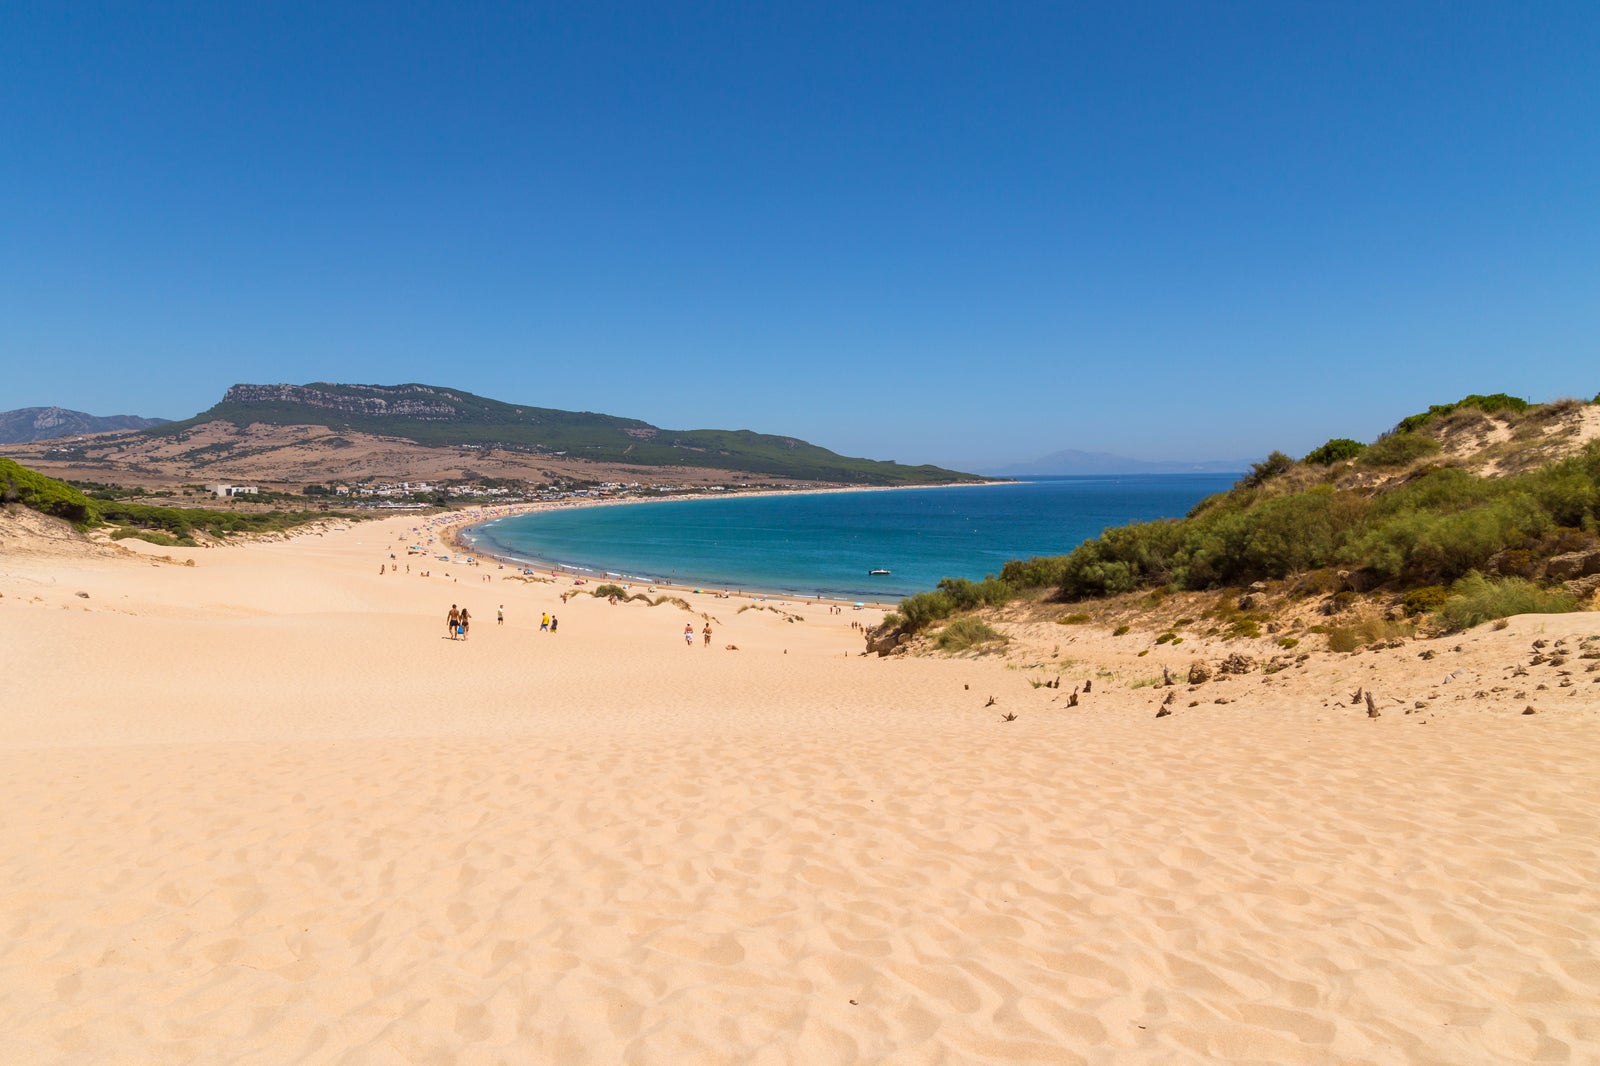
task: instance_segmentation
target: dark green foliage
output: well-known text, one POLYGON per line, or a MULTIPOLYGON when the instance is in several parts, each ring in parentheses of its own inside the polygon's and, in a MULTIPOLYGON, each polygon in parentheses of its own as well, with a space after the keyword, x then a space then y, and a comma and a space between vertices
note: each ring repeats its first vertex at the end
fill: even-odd
POLYGON ((1159 520, 1132 524, 1107 530, 1098 538, 1083 543, 1066 557, 1060 588, 1062 595, 1068 599, 1126 592, 1146 585, 1167 583, 1172 577, 1172 567, 1183 542, 1186 520, 1159 520))
POLYGON ((999 580, 1016 589, 1052 588, 1060 585, 1064 579, 1067 555, 1045 557, 1037 556, 1022 560, 1010 560, 1003 565, 999 580))
POLYGON ((1397 433, 1403 434, 1412 432, 1433 419, 1453 412, 1461 408, 1473 408, 1488 414, 1504 411, 1519 413, 1526 411, 1530 405, 1525 400, 1502 393, 1486 395, 1471 394, 1456 403, 1441 405, 1431 405, 1428 411, 1405 418, 1396 427, 1397 433))
POLYGON ((954 602, 948 594, 942 591, 932 591, 917 594, 902 600, 897 612, 906 631, 914 633, 948 617, 956 610, 954 602))
POLYGON ((81 524, 89 520, 92 506, 91 501, 80 491, 72 486, 24 467, 9 459, 0 457, 0 503, 19 503, 28 508, 81 524))
POLYGON ((1107 531, 1064 557, 1059 596, 1068 600, 1146 589, 1208 589, 1328 572, 1333 568, 1359 570, 1373 583, 1399 588, 1447 584, 1496 560, 1509 572, 1517 572, 1522 551, 1530 565, 1543 557, 1590 546, 1600 525, 1600 441, 1579 454, 1523 475, 1487 479, 1450 467, 1427 470, 1380 494, 1324 484, 1263 498, 1260 489, 1240 486, 1182 520, 1132 524, 1107 531))
POLYGON ((1012 588, 1004 581, 990 577, 979 584, 963 578, 943 578, 936 587, 949 597, 954 610, 970 610, 980 606, 997 606, 1007 602, 1015 596, 1012 588))
POLYGON ((1367 448, 1366 444, 1347 438, 1334 438, 1306 455, 1303 461, 1309 465, 1331 466, 1332 464, 1357 457, 1367 448))
POLYGON ((1403 431, 1381 437, 1361 453, 1359 461, 1363 466, 1382 467, 1402 466, 1439 452, 1441 448, 1439 441, 1431 437, 1415 432, 1403 431))
POLYGON ((1275 477, 1287 471, 1295 464, 1291 457, 1280 451, 1272 451, 1265 460, 1252 464, 1251 470, 1241 482, 1242 486, 1251 488, 1258 487, 1275 477))
POLYGON ((622 587, 612 583, 604 583, 591 590, 591 595, 598 598, 607 598, 613 596, 623 599, 627 598, 628 592, 622 587))

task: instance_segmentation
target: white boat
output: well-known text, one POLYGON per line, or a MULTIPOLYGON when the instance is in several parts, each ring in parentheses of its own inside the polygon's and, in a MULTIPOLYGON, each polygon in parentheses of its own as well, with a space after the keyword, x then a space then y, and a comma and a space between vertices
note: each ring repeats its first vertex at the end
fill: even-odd
POLYGON ((869 576, 885 576, 890 575, 891 571, 889 569, 882 568, 878 569, 872 569, 868 571, 869 576))

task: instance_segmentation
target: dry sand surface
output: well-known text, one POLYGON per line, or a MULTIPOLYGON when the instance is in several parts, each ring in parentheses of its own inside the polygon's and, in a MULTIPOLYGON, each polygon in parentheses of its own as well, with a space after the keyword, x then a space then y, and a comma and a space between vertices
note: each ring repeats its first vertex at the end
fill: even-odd
POLYGON ((0 639, 6 652, 0 798, 0 1061, 28 1063, 1551 1063, 1600 1062, 1600 689, 1575 651, 1600 625, 1595 614, 1516 619, 1506 630, 1474 633, 1448 663, 1395 653, 1316 657, 1294 670, 1181 693, 1172 717, 1154 719, 1159 690, 1134 686, 1135 672, 1187 662, 1193 647, 1139 656, 1107 637, 1013 652, 1010 659, 864 658, 853 625, 876 616, 814 605, 691 597, 695 611, 558 596, 572 587, 412 557, 413 574, 378 575, 414 518, 237 547, 89 552, 9 524, 0 528, 0 639), (1569 675, 1521 674, 1533 639, 1567 641, 1569 675), (1098 677, 1078 707, 1029 679, 1098 677), (1384 717, 1370 719, 1343 694, 1360 683, 1386 692, 1384 717), (444 613, 453 601, 474 611, 471 639, 445 640, 444 613), (711 615, 713 647, 681 637, 711 615), (1527 699, 1473 696, 1523 684, 1527 699), (538 615, 553 609, 561 631, 539 633, 538 615))

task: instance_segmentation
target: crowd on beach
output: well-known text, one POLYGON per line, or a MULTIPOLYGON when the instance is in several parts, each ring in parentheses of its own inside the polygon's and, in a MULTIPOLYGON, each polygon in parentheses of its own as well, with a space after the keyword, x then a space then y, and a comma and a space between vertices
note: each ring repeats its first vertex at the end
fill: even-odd
MULTIPOLYGON (((453 566, 483 570, 477 576, 480 583, 492 583, 494 575, 476 554, 462 553, 453 532, 464 522, 460 513, 435 516, 411 528, 397 539, 407 556, 432 557, 453 566)), ((468 641, 473 617, 466 605, 451 604, 447 617, 447 638, 454 641, 468 641)), ((512 563, 514 577, 556 582, 568 578, 575 587, 587 584, 585 578, 553 568, 545 570, 512 563)), ((428 578, 433 576, 431 567, 414 572, 411 563, 400 560, 395 550, 390 550, 386 561, 380 562, 379 576, 398 576, 403 566, 405 574, 428 578)), ((553 612, 541 611, 539 631, 553 634, 559 631, 559 619, 553 612)), ((476 513, 471 520, 479 520, 488 515, 516 513, 524 508, 490 508, 476 513)), ((708 619, 698 631, 703 648, 711 648, 713 629, 708 619)), ((686 623, 682 634, 686 648, 694 645, 696 634, 694 623, 686 623)), ((709 594, 718 599, 728 599, 737 593, 730 591, 703 590, 697 587, 689 591, 709 594)), ((830 616, 842 615, 845 607, 832 603, 824 605, 830 616)), ((496 626, 505 626, 505 606, 501 603, 496 610, 496 626)), ((558 594, 563 605, 577 592, 568 588, 558 594)), ((750 597, 758 603, 771 599, 768 594, 754 593, 750 597)), ((458 584, 462 578, 445 569, 443 576, 458 584)), ((612 606, 624 601, 613 593, 606 598, 612 606)), ((507 569, 507 563, 490 559, 501 572, 507 569)), ((652 584, 647 587, 651 594, 660 590, 652 584)), ((865 628, 852 620, 852 629, 865 628)), ((631 591, 633 584, 623 584, 623 589, 631 591)), ((855 604, 855 610, 865 605, 855 604)))

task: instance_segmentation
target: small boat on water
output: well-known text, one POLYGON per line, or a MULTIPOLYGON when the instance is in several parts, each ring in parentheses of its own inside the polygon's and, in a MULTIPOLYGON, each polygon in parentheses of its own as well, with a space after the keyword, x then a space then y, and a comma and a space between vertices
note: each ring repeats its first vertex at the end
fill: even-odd
POLYGON ((881 569, 872 569, 868 571, 869 576, 885 576, 890 575, 891 571, 888 569, 879 568, 881 569))

